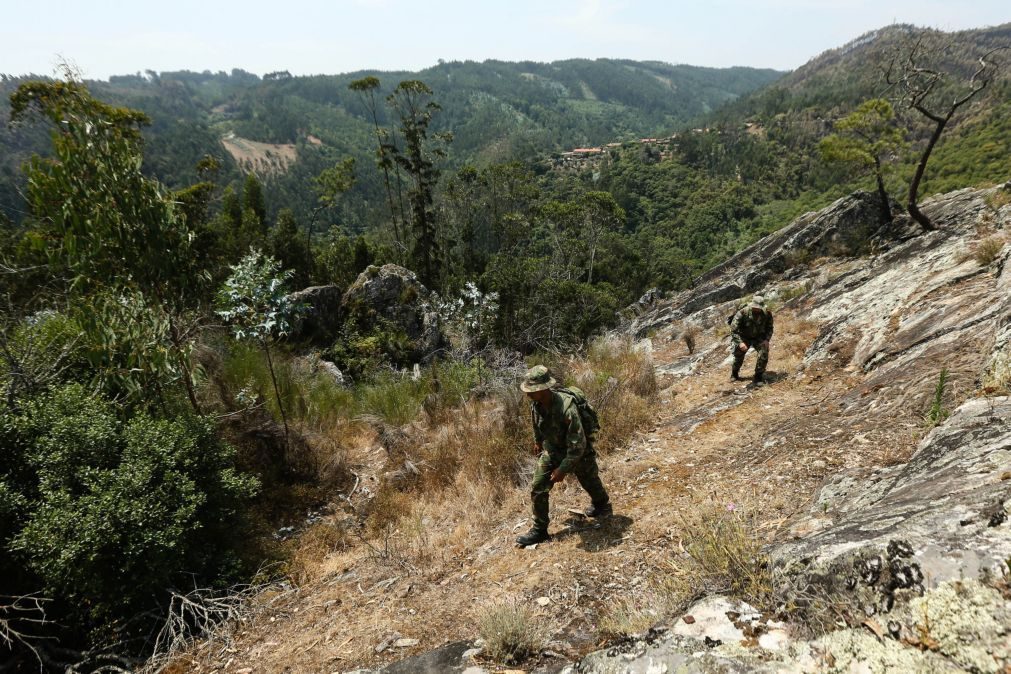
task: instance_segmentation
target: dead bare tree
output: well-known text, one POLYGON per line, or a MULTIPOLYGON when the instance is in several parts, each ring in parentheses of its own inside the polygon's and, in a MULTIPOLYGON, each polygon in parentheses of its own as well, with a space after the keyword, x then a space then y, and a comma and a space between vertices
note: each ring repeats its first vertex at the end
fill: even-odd
POLYGON ((43 657, 39 649, 39 642, 47 638, 39 635, 35 632, 50 622, 46 617, 45 604, 51 600, 34 595, 0 596, 0 650, 15 651, 16 647, 23 648, 32 654, 38 662, 41 670, 43 666, 43 657))
POLYGON ((937 228, 918 207, 919 188, 930 156, 948 123, 959 109, 983 91, 994 79, 1001 65, 993 59, 994 54, 1010 47, 1004 46, 991 49, 978 59, 978 64, 968 79, 962 82, 953 82, 955 68, 946 68, 940 64, 941 56, 952 51, 954 46, 952 41, 940 42, 921 35, 913 41, 898 48, 886 64, 884 75, 886 81, 902 105, 923 115, 933 123, 934 127, 926 146, 922 152, 908 190, 906 207, 909 213, 925 230, 931 231, 937 228))

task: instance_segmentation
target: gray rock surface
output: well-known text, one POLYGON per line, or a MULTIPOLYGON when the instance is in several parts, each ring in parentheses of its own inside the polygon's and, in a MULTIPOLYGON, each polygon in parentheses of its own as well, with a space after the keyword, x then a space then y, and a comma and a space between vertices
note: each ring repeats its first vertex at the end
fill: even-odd
POLYGON ((907 226, 902 219, 892 223, 882 223, 877 194, 861 191, 842 198, 821 211, 804 214, 779 231, 766 237, 710 270, 698 279, 694 288, 679 295, 652 312, 643 313, 643 309, 655 304, 657 298, 649 298, 654 301, 646 305, 641 300, 627 310, 631 320, 631 333, 643 335, 652 328, 694 313, 707 307, 738 299, 761 288, 785 272, 799 258, 813 258, 828 255, 851 255, 864 251, 873 245, 879 246, 916 235, 916 230, 907 226))
POLYGON ((840 629, 813 640, 798 640, 776 649, 763 648, 761 639, 756 647, 701 640, 664 632, 652 632, 593 653, 563 671, 567 674, 645 674, 664 673, 703 674, 751 672, 767 674, 806 674, 810 672, 888 674, 894 672, 951 672, 998 673, 1011 661, 1011 602, 993 588, 976 581, 948 581, 870 624, 881 632, 880 637, 871 627, 840 629), (896 633, 889 633, 882 625, 894 626, 896 633))
POLYGON ((943 424, 933 429, 923 440, 908 463, 880 470, 867 477, 844 473, 831 479, 816 496, 813 517, 820 517, 824 508, 834 519, 830 526, 801 540, 780 545, 772 551, 773 559, 789 567, 803 566, 807 575, 815 575, 862 550, 882 556, 882 564, 900 557, 917 566, 924 580, 936 583, 946 580, 978 576, 985 571, 998 572, 1011 555, 1011 527, 1005 523, 1005 502, 1011 503, 1011 425, 1011 397, 971 399, 959 407, 943 424), (905 555, 894 553, 898 545, 907 547, 905 555))
MULTIPOLYGON (((472 659, 468 654, 474 647, 474 642, 465 641, 451 643, 424 653, 400 660, 380 668, 371 670, 361 669, 351 671, 346 674, 461 674, 465 672, 469 674, 475 674, 472 659)), ((486 671, 476 667, 478 671, 486 671)))
POLYGON ((413 272, 395 264, 386 264, 381 267, 369 266, 344 293, 341 304, 343 312, 355 321, 359 330, 365 331, 378 326, 384 321, 395 329, 401 331, 412 343, 411 360, 422 361, 449 347, 448 339, 442 330, 438 316, 429 306, 430 293, 413 272))

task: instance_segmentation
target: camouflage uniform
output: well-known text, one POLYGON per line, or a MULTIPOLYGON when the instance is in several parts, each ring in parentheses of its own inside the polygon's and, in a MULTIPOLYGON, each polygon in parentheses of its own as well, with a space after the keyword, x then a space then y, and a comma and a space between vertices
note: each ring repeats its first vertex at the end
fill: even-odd
POLYGON ((557 469, 566 474, 573 474, 590 496, 594 508, 601 509, 609 506, 609 497, 599 477, 595 452, 592 446, 592 439, 586 436, 578 408, 573 397, 565 393, 553 390, 548 408, 542 410, 536 401, 531 403, 534 435, 536 443, 544 448, 538 461, 531 487, 532 509, 535 530, 547 532, 549 520, 549 493, 553 485, 550 478, 552 471, 557 469))
POLYGON ((760 302, 753 302, 739 310, 735 315, 731 323, 731 332, 732 350, 734 361, 732 371, 732 375, 736 378, 748 350, 741 351, 739 347, 741 343, 747 344, 749 348, 754 349, 758 356, 755 368, 755 381, 762 380, 769 358, 768 342, 772 337, 774 328, 772 313, 765 308, 760 302), (752 312, 756 306, 761 311, 757 316, 752 312))

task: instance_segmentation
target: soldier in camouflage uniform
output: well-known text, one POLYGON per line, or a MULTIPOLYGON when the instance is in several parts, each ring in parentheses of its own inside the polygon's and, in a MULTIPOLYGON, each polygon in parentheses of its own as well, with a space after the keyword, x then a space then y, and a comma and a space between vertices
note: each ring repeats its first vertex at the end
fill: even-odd
POLYGON ((731 322, 731 336, 733 353, 732 380, 740 380, 739 371, 749 348, 753 348, 758 354, 753 380, 756 384, 763 382, 764 374, 769 358, 769 344, 774 330, 772 313, 764 305, 764 298, 756 296, 735 314, 731 322))
POLYGON ((587 437, 575 398, 564 390, 555 390, 556 381, 545 366, 536 366, 529 370, 521 388, 531 399, 535 452, 540 455, 531 486, 533 526, 529 532, 517 538, 517 544, 524 546, 548 540, 549 508, 549 492, 555 483, 563 481, 571 472, 591 497, 592 506, 584 512, 589 517, 603 517, 613 514, 609 497, 599 477, 595 453, 592 446, 592 438, 587 437))

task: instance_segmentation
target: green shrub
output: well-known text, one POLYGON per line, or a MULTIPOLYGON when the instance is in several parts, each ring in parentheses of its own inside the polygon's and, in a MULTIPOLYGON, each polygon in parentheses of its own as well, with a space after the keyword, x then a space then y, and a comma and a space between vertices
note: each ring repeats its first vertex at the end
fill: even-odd
POLYGON ((391 374, 384 376, 374 383, 363 387, 359 391, 359 399, 360 409, 363 413, 377 416, 387 423, 397 426, 401 426, 413 421, 420 411, 422 402, 428 393, 426 383, 422 380, 415 381, 408 377, 391 374))
POLYGON ((0 480, 4 491, 16 492, 23 506, 7 520, 1 543, 34 575, 48 595, 68 602, 91 614, 80 618, 105 621, 132 615, 138 610, 153 608, 160 594, 187 575, 215 582, 233 561, 227 548, 240 529, 240 506, 256 492, 256 482, 232 468, 234 451, 216 437, 210 421, 192 416, 160 421, 141 413, 123 422, 110 402, 94 398, 80 385, 69 385, 24 405, 23 412, 3 414, 2 423, 9 452, 0 480))
POLYGON ((370 319, 376 324, 363 332, 354 327, 355 321, 350 321, 335 342, 323 355, 325 359, 335 363, 343 372, 357 382, 367 381, 385 366, 394 365, 403 366, 411 364, 411 358, 416 350, 416 346, 403 331, 380 319, 370 319))
POLYGON ((0 330, 0 344, 4 344, 6 356, 0 360, 0 392, 9 400, 42 392, 46 387, 62 383, 75 376, 87 376, 88 364, 84 356, 80 325, 66 315, 53 311, 43 311, 0 330))
POLYGON ((943 367, 939 374, 938 380, 936 384, 930 408, 926 412, 923 417, 924 423, 928 430, 942 423, 950 415, 950 411, 944 405, 944 397, 945 391, 949 377, 949 371, 943 367))

